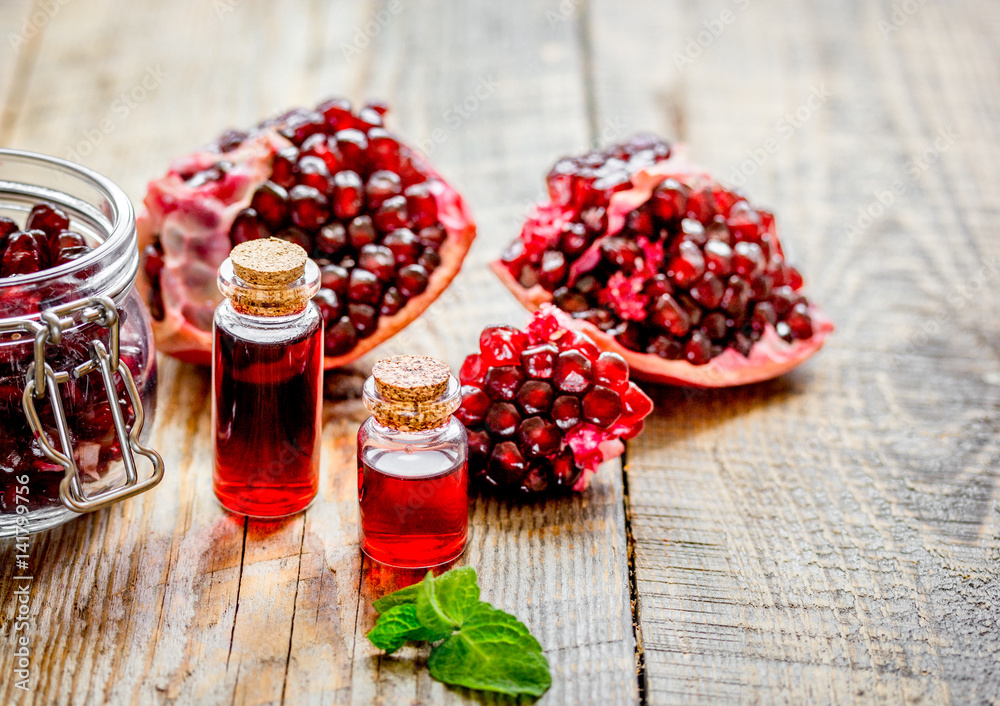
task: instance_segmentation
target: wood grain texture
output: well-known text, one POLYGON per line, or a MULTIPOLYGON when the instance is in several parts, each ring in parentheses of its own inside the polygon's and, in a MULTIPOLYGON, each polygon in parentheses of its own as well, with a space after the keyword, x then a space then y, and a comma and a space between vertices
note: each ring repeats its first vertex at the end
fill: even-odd
POLYGON ((785 379, 741 390, 709 394, 660 391, 648 430, 629 446, 626 472, 649 703, 996 703, 1000 696, 998 459, 1000 455, 1000 350, 994 305, 1000 250, 994 226, 1000 183, 997 170, 998 36, 1000 16, 985 3, 914 4, 914 12, 898 14, 901 4, 706 3, 647 6, 594 0, 592 9, 597 124, 623 112, 650 128, 687 140, 692 156, 775 210, 786 249, 806 274, 810 294, 830 310, 839 328, 819 356, 785 379), (806 105, 815 90, 829 94, 790 128, 786 116, 806 105), (708 31, 724 12, 732 13, 717 37, 708 31))
MULTIPOLYGON (((93 3, 67 3, 40 36, 36 64, 4 134, 4 144, 71 157, 113 177, 139 202, 147 180, 159 174, 171 158, 210 139, 226 127, 247 124, 292 105, 313 103, 333 93, 386 98, 393 107, 390 122, 410 143, 423 144, 436 165, 472 203, 481 233, 460 278, 424 316, 377 353, 426 352, 456 365, 474 347, 483 324, 524 320, 524 313, 486 268, 542 188, 541 176, 554 154, 575 149, 588 138, 577 24, 548 22, 543 6, 495 2, 474 7, 444 2, 415 5, 328 3, 283 7, 243 0, 142 5, 110 0, 97 12, 93 3), (358 33, 377 25, 363 48, 358 33)), ((32 551, 32 638, 34 683, 25 695, 7 678, 14 660, 8 645, 15 601, 9 576, 13 547, 0 546, 0 641, 0 698, 12 703, 57 704, 239 703, 341 704, 456 703, 484 699, 430 680, 425 652, 410 648, 384 659, 364 638, 376 619, 370 601, 422 576, 363 563, 358 547, 354 434, 366 414, 356 395, 375 355, 327 381, 333 394, 324 409, 323 473, 319 500, 300 517, 267 523, 230 517, 216 505, 211 490, 209 380, 206 372, 162 357, 158 415, 152 444, 163 453, 167 472, 157 490, 38 537, 32 551)), ((543 704, 632 703, 638 700, 620 464, 607 464, 586 496, 525 505, 477 499, 472 509, 469 548, 461 561, 478 568, 484 598, 524 620, 546 649, 555 681, 543 704)))

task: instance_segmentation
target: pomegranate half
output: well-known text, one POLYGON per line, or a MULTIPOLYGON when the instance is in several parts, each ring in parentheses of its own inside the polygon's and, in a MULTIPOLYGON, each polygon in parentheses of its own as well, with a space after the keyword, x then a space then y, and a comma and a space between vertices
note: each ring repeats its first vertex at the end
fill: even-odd
POLYGON ((772 213, 752 207, 743 196, 722 186, 709 173, 688 161, 676 148, 652 136, 640 135, 608 149, 558 161, 547 176, 549 200, 536 206, 519 235, 491 267, 522 304, 532 312, 549 301, 572 315, 573 325, 591 336, 605 350, 618 353, 628 361, 633 378, 696 387, 726 387, 763 381, 784 374, 817 352, 834 326, 821 310, 802 295, 802 275, 785 261, 772 213))
POLYGON ((475 236, 475 224, 462 198, 425 160, 384 128, 385 105, 371 102, 356 112, 344 99, 331 99, 312 109, 295 109, 245 132, 229 131, 207 148, 174 160, 165 176, 150 182, 137 222, 144 274, 139 283, 153 318, 153 328, 159 349, 187 362, 210 364, 212 317, 221 297, 216 284, 216 271, 234 245, 251 239, 274 236, 301 244, 320 265, 323 285, 315 300, 325 320, 325 368, 339 367, 353 361, 409 324, 441 294, 458 272, 475 236))

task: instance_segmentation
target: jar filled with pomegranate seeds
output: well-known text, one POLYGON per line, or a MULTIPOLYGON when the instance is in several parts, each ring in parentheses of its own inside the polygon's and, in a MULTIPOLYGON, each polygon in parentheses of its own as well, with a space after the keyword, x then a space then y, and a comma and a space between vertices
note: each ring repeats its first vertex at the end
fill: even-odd
POLYGON ((148 316, 134 287, 139 263, 133 207, 122 189, 101 175, 63 160, 27 152, 0 149, 0 538, 45 530, 155 486, 162 476, 162 458, 143 443, 153 422, 156 380, 155 350, 148 316))

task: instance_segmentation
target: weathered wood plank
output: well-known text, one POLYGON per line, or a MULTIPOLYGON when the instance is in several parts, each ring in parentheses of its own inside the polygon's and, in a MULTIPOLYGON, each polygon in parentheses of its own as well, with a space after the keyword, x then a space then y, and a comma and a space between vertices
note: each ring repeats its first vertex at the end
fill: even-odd
POLYGON ((719 393, 660 392, 647 432, 629 445, 627 473, 649 703, 736 702, 989 702, 1000 692, 996 667, 1000 537, 996 468, 1000 439, 994 419, 1000 395, 995 320, 987 291, 995 286, 1000 249, 990 224, 999 187, 996 133, 998 17, 984 3, 916 4, 910 13, 889 2, 860 6, 722 2, 688 6, 594 2, 591 7, 599 121, 624 111, 648 126, 688 142, 693 156, 774 209, 787 246, 807 276, 810 293, 830 310, 839 328, 822 355, 782 381, 719 393), (786 117, 804 106, 797 127, 786 117))

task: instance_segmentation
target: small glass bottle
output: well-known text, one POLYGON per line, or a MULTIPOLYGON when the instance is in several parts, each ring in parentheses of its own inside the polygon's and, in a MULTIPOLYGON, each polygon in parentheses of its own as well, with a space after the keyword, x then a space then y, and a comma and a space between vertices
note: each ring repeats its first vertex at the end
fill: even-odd
POLYGON ((358 475, 361 546, 366 555, 383 564, 406 568, 429 567, 447 563, 461 555, 466 546, 468 522, 468 442, 465 426, 451 416, 461 402, 460 385, 443 362, 426 356, 398 356, 377 362, 363 389, 363 401, 373 415, 361 425, 358 435, 358 475))
POLYGON ((313 501, 318 489, 321 430, 323 347, 322 317, 310 298, 319 290, 319 270, 300 246, 275 238, 253 240, 236 246, 219 269, 219 288, 226 298, 218 307, 214 316, 212 421, 214 437, 213 491, 221 504, 232 512, 258 517, 277 517, 302 511, 313 501))

